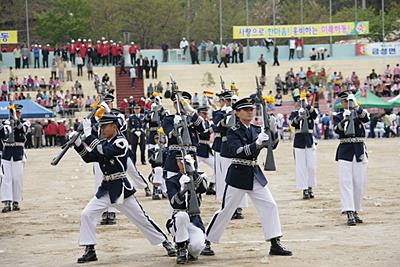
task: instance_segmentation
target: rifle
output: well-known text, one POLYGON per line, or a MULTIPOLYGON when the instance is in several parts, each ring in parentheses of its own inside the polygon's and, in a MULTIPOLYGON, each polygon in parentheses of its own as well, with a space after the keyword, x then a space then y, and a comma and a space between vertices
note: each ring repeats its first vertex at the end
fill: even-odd
POLYGON ((181 125, 174 125, 174 129, 176 133, 179 133, 178 128, 182 126, 182 135, 177 134, 177 142, 181 149, 180 148, 184 162, 184 173, 188 175, 190 179, 188 190, 190 192, 190 196, 188 207, 188 212, 189 216, 192 216, 200 214, 200 210, 199 205, 197 198, 196 190, 193 177, 194 170, 190 163, 186 161, 185 156, 187 155, 185 147, 193 145, 192 144, 188 128, 186 115, 182 111, 180 92, 177 89, 176 83, 170 74, 171 83, 172 87, 172 92, 174 93, 177 100, 177 113, 181 118, 181 125))
POLYGON ((256 102, 261 105, 262 111, 263 123, 262 130, 268 135, 270 139, 266 142, 267 152, 266 160, 264 166, 264 170, 267 171, 275 171, 276 167, 273 152, 273 147, 274 137, 271 130, 270 123, 270 119, 269 115, 267 111, 267 105, 262 95, 262 88, 259 83, 258 78, 256 75, 256 91, 257 89, 256 98, 256 102))
MULTIPOLYGON (((230 114, 230 117, 227 123, 226 122, 226 127, 230 128, 236 125, 236 116, 234 110, 231 111, 231 112, 226 115, 229 116, 230 114)), ((223 79, 222 80, 222 76, 220 76, 221 86, 222 91, 224 92, 229 91, 229 90, 225 88, 225 83, 223 79)))
POLYGON ((302 124, 301 123, 301 128, 300 132, 303 133, 308 133, 309 131, 308 121, 309 115, 309 111, 307 110, 306 103, 306 95, 303 96, 302 95, 300 99, 301 103, 301 109, 302 107, 305 111, 303 115, 300 115, 301 120, 302 124))
POLYGON ((346 136, 355 136, 355 129, 354 120, 356 116, 354 112, 355 105, 353 101, 354 100, 348 100, 348 108, 350 111, 351 112, 347 119, 348 119, 348 124, 345 133, 346 136))
POLYGON ((224 92, 228 90, 226 89, 224 80, 223 80, 221 75, 220 74, 220 78, 221 90, 224 92))
MULTIPOLYGON (((79 138, 83 131, 83 127, 82 123, 81 123, 78 128, 76 134, 74 135, 61 147, 63 149, 51 160, 51 165, 56 166, 59 162, 64 156, 71 146, 73 146, 74 142, 79 138)), ((84 118, 88 119, 91 119, 95 114, 99 106, 102 101, 103 97, 101 94, 93 105, 90 106, 93 108, 91 112, 84 118)))
POLYGON ((16 114, 16 110, 14 105, 12 101, 10 99, 9 104, 9 118, 8 118, 10 122, 11 131, 8 136, 7 141, 9 143, 14 143, 15 141, 14 129, 15 125, 16 114))

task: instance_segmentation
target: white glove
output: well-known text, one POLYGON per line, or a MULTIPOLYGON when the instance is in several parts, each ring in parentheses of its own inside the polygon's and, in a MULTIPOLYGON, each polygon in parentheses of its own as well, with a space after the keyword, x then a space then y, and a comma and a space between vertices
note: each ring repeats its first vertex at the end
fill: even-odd
POLYGON ((227 106, 225 110, 227 114, 228 113, 229 113, 233 110, 231 106, 227 106))
POLYGON ((192 156, 190 155, 186 155, 184 158, 185 162, 186 162, 192 166, 194 166, 194 160, 192 156))
POLYGON ((154 111, 157 109, 158 105, 157 103, 153 103, 151 106, 151 110, 154 111))
POLYGON ((347 98, 348 101, 353 101, 355 103, 356 102, 356 98, 355 98, 354 94, 349 94, 347 98))
POLYGON ((90 120, 86 118, 84 119, 83 119, 81 123, 82 123, 84 134, 87 137, 91 135, 92 129, 92 124, 90 120))
POLYGON ((261 146, 263 143, 264 142, 269 140, 269 138, 268 134, 267 134, 264 132, 263 132, 259 134, 257 138, 256 143, 259 146, 261 146))
POLYGON ((185 104, 184 107, 186 113, 188 114, 192 114, 196 111, 195 110, 189 103, 185 98, 184 100, 183 100, 185 104))
POLYGON ((135 131, 135 136, 136 134, 139 138, 141 135, 141 131, 135 131))
POLYGON ((175 125, 180 123, 182 121, 181 116, 177 115, 175 115, 174 118, 174 123, 175 125))
POLYGON ((189 183, 190 181, 190 177, 189 177, 186 175, 182 175, 180 179, 179 178, 180 187, 181 185, 181 190, 182 192, 185 188, 185 184, 189 183))
POLYGON ((8 119, 4 121, 4 125, 10 125, 10 123, 11 125, 10 120, 9 121, 8 119))
POLYGON ((102 102, 99 104, 103 107, 104 107, 106 115, 107 114, 111 112, 111 110, 108 105, 104 102, 102 102))
POLYGON ((11 126, 6 124, 4 127, 4 131, 6 136, 9 136, 7 135, 11 134, 12 130, 12 127, 11 126))
POLYGON ((305 114, 305 109, 301 107, 298 112, 299 112, 300 117, 301 116, 304 116, 305 114))
MULTIPOLYGON (((75 141, 74 143, 77 147, 81 145, 82 142, 81 141, 80 135, 75 141)), ((68 138, 70 139, 72 138, 77 134, 79 134, 75 131, 72 131, 72 132, 68 134, 68 138)))
POLYGON ((345 117, 350 116, 351 112, 350 110, 346 109, 345 109, 343 113, 344 118, 347 118, 345 117))
POLYGON ((25 126, 29 128, 30 126, 31 128, 31 122, 30 121, 26 121, 22 124, 25 126))

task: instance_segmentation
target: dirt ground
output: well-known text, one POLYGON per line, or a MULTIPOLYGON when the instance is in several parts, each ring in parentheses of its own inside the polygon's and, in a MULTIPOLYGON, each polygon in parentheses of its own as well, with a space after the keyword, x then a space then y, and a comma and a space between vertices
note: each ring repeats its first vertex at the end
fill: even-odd
MULTIPOLYGON (((340 214, 340 205, 337 163, 333 160, 338 141, 320 141, 317 149, 318 167, 317 172, 318 186, 315 190, 316 198, 308 201, 301 200, 301 193, 295 190, 294 167, 291 142, 282 142, 274 154, 278 171, 267 174, 271 191, 279 207, 284 236, 283 243, 294 252, 294 257, 266 257, 270 245, 263 241, 262 230, 255 209, 250 202, 250 207, 244 211, 246 219, 231 222, 225 232, 221 243, 212 245, 217 255, 213 257, 200 257, 196 266, 349 266, 399 266, 400 211, 398 202, 400 198, 400 176, 396 166, 400 158, 399 139, 367 140, 370 157, 362 217, 366 223, 353 227, 345 226, 346 218, 340 214)), ((56 168, 50 165, 51 158, 57 153, 57 149, 27 150, 28 159, 25 170, 24 187, 24 198, 20 212, 12 212, 0 215, 0 266, 76 266, 76 260, 82 253, 83 249, 78 246, 79 224, 80 213, 94 193, 94 177, 92 173, 91 165, 83 163, 74 151, 69 151, 64 160, 56 168)), ((113 226, 98 226, 97 231, 98 242, 96 247, 99 261, 86 266, 175 266, 175 259, 167 257, 162 247, 151 246, 139 231, 122 214, 118 214, 118 224, 113 226)), ((149 215, 164 229, 169 207, 167 200, 155 201, 144 197, 144 193, 141 189, 136 195, 149 215)), ((213 196, 205 196, 202 206, 203 219, 207 224, 219 205, 213 196)), ((139 169, 147 177, 151 167, 139 165, 139 169)))

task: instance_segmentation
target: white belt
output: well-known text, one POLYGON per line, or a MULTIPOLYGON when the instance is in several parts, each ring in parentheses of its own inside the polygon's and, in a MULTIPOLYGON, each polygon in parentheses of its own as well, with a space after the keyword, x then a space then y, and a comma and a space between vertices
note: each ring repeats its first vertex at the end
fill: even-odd
MULTIPOLYGON (((295 133, 304 133, 300 130, 302 129, 297 129, 296 128, 295 133)), ((312 133, 315 132, 311 129, 308 129, 308 133, 314 134, 312 133)))
POLYGON ((365 138, 361 137, 355 137, 351 138, 348 138, 340 139, 340 144, 345 143, 363 143, 365 138))
POLYGON ((210 141, 208 140, 199 140, 199 144, 210 144, 210 141))
POLYGON ((215 137, 218 138, 216 137, 221 137, 221 133, 215 133, 215 137))
POLYGON ((256 160, 249 160, 236 158, 232 158, 232 164, 236 164, 248 166, 253 166, 253 167, 257 165, 258 165, 256 160))
POLYGON ((24 143, 22 142, 17 142, 13 143, 4 143, 4 146, 9 147, 13 147, 24 146, 24 143))
POLYGON ((175 145, 171 145, 167 148, 170 150, 175 151, 180 151, 182 148, 187 151, 196 152, 197 150, 196 146, 183 146, 175 145))
POLYGON ((126 176, 125 172, 120 172, 116 173, 108 175, 104 175, 103 178, 106 181, 110 181, 126 178, 126 176))
POLYGON ((222 138, 222 142, 226 142, 227 140, 227 136, 223 136, 222 138))
POLYGON ((156 131, 160 128, 158 127, 150 127, 149 130, 152 131, 156 131))

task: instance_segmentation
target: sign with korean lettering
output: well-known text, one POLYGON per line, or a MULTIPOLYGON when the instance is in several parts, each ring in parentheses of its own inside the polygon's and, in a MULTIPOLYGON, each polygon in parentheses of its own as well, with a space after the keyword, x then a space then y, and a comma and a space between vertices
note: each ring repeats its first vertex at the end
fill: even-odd
POLYGON ((393 42, 389 43, 362 43, 356 44, 356 56, 386 56, 384 57, 391 56, 400 56, 400 43, 398 42, 393 42))
POLYGON ((17 44, 18 42, 18 32, 16 31, 0 31, 0 44, 17 44))
POLYGON ((233 26, 233 39, 243 39, 274 38, 309 37, 316 37, 339 36, 354 35, 369 34, 369 21, 362 21, 360 22, 348 22, 338 23, 316 24, 291 25, 263 26, 233 26))

